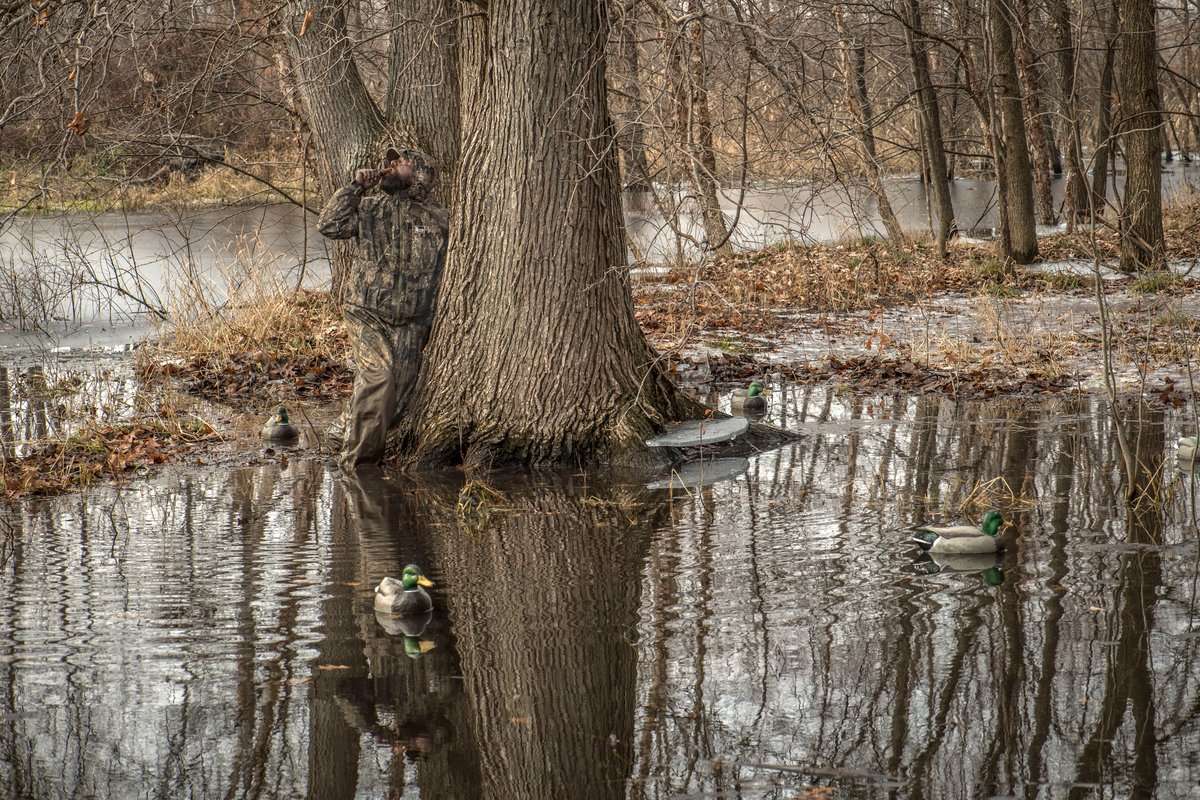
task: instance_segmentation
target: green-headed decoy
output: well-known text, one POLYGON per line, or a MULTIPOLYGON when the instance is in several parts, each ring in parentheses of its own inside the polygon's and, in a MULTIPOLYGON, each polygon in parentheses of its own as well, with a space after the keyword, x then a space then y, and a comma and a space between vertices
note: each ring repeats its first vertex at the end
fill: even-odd
POLYGON ((992 553, 999 549, 997 535, 1003 523, 1003 518, 999 512, 993 510, 987 512, 980 527, 966 525, 950 526, 922 525, 915 529, 912 540, 930 552, 954 555, 961 554, 992 553))
POLYGON ((402 616, 410 616, 426 614, 432 610, 432 600, 423 587, 432 587, 433 583, 423 576, 419 567, 411 563, 403 569, 401 581, 386 576, 376 588, 374 606, 377 611, 402 616))
POLYGON ((287 410, 281 405, 265 424, 262 430, 262 437, 269 441, 285 443, 295 441, 299 435, 298 429, 290 423, 287 410))
POLYGON ((760 414, 765 412, 767 408, 767 399, 764 393, 765 389, 762 383, 754 380, 747 388, 735 390, 731 397, 731 406, 734 413, 760 414))

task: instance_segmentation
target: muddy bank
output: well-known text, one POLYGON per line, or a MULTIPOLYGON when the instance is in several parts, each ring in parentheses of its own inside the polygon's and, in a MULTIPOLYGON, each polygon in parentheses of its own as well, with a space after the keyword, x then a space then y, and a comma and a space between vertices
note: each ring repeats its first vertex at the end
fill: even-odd
POLYGON ((898 306, 838 314, 777 311, 772 325, 693 330, 678 339, 655 334, 655 342, 673 360, 680 380, 698 385, 708 381, 742 381, 753 376, 774 375, 804 382, 830 380, 854 391, 900 390, 963 396, 1071 391, 1104 392, 1106 346, 1119 392, 1156 391, 1167 385, 1190 389, 1200 353, 1200 287, 1192 280, 1175 281, 1169 290, 1144 295, 1131 288, 1132 278, 1105 283, 1103 304, 1090 287, 1063 292, 1044 288, 1008 293, 952 293, 898 306), (1109 320, 1106 343, 1104 320, 1109 320))
POLYGON ((289 404, 302 439, 294 449, 266 445, 259 435, 266 415, 254 407, 218 402, 187 393, 178 381, 159 379, 147 380, 135 366, 134 353, 79 349, 63 352, 8 353, 0 362, 0 499, 77 490, 98 482, 123 484, 165 468, 187 469, 215 465, 230 467, 284 461, 299 454, 320 458, 331 451, 325 433, 337 415, 337 404, 314 401, 289 404))
POLYGON ((762 375, 802 382, 831 381, 854 391, 902 390, 958 396, 1104 390, 1106 354, 1119 392, 1190 390, 1200 334, 1200 205, 1194 198, 1171 206, 1166 218, 1168 269, 1132 276, 1115 270, 1116 236, 1106 230, 1057 233, 1041 240, 1044 261, 1025 267, 1002 263, 987 244, 957 243, 943 261, 929 243, 917 241, 895 251, 882 241, 822 246, 783 246, 678 269, 639 272, 634 288, 639 322, 685 383, 736 382, 762 375))

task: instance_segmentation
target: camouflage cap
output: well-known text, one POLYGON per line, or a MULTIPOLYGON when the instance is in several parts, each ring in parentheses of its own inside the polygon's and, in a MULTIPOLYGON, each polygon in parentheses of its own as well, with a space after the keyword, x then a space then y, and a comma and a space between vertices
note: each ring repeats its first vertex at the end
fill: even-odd
POLYGON ((432 192, 437 176, 437 172, 430 159, 424 152, 415 148, 398 149, 390 145, 386 150, 380 169, 386 171, 392 170, 398 165, 407 165, 411 170, 411 176, 402 181, 393 182, 385 180, 381 185, 382 189, 392 194, 399 194, 413 200, 423 200, 432 192))

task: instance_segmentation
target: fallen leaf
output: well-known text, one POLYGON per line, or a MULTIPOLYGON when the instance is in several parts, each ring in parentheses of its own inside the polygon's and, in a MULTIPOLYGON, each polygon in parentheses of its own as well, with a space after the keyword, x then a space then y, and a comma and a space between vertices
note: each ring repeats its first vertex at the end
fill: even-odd
POLYGON ((315 9, 309 9, 305 12, 298 35, 301 37, 305 36, 313 20, 315 19, 316 13, 315 9))
POLYGON ((88 119, 82 111, 76 111, 71 121, 66 128, 80 137, 84 136, 88 129, 89 123, 88 119))

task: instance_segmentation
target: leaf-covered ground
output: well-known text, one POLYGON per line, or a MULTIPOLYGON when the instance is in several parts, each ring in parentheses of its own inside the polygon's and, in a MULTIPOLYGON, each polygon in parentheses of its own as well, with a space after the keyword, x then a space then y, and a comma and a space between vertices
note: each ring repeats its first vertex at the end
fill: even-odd
POLYGON ((1187 268, 1200 256, 1200 203, 1192 199, 1175 205, 1167 216, 1168 256, 1174 269, 1134 276, 1103 269, 1103 307, 1096 293, 1095 256, 1115 259, 1117 240, 1110 230, 1052 235, 1039 242, 1047 260, 1028 269, 1000 263, 988 244, 955 244, 944 261, 927 242, 917 242, 895 251, 882 242, 771 248, 642 278, 635 285, 638 321, 684 382, 741 381, 749 377, 773 375, 791 380, 830 381, 869 391, 897 389, 960 395, 1102 389, 1105 318, 1109 321, 1111 357, 1122 389, 1190 386, 1191 365, 1200 351, 1200 284, 1187 268))
POLYGON ((196 447, 216 439, 216 433, 210 425, 197 417, 179 416, 168 418, 144 419, 116 424, 90 425, 63 439, 54 439, 38 443, 23 457, 0 460, 0 494, 8 499, 33 494, 52 494, 80 488, 100 479, 121 479, 140 470, 172 461, 196 447))

